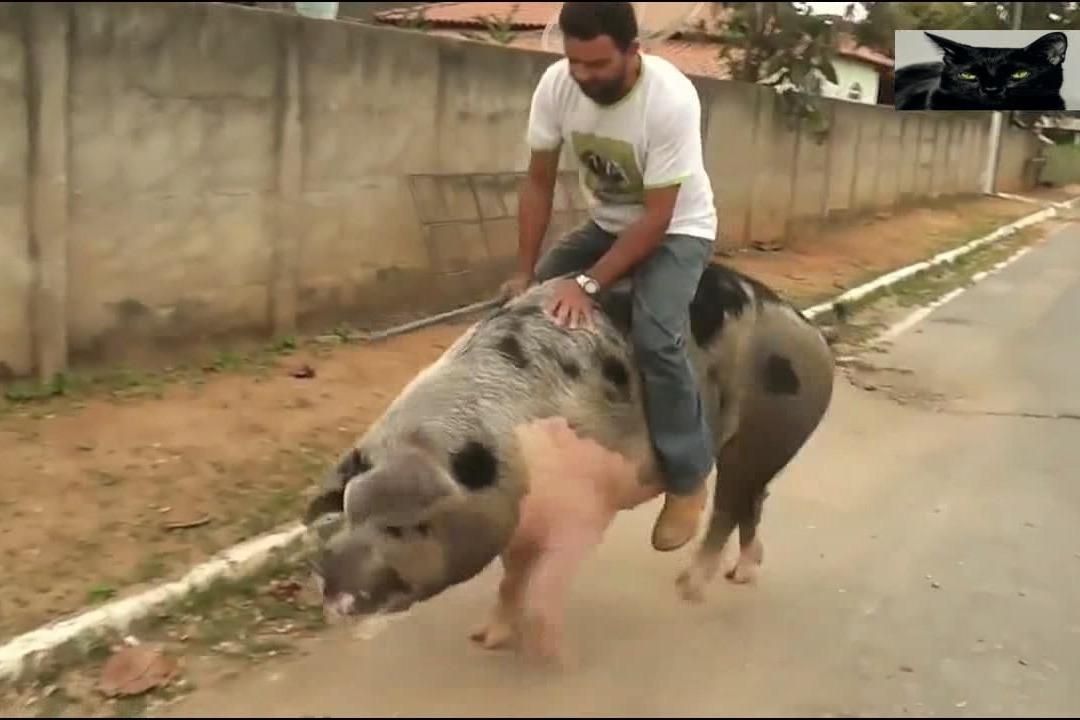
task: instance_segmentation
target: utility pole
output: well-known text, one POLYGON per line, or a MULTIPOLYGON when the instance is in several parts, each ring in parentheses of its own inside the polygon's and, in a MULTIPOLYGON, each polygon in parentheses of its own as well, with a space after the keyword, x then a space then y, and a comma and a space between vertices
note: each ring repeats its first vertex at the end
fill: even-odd
MULTIPOLYGON (((997 167, 1003 126, 1003 112, 996 111, 992 113, 989 137, 989 145, 983 177, 983 194, 991 194, 995 191, 997 167)), ((1015 30, 1021 29, 1022 12, 1023 2, 1012 2, 1010 10, 1011 27, 1015 30)))

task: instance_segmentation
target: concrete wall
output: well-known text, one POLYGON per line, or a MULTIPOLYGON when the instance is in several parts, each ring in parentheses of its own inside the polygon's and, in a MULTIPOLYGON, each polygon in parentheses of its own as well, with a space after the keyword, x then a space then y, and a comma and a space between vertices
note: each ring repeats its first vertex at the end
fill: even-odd
POLYGON ((0 379, 19 371, 24 371, 32 365, 31 295, 33 278, 27 224, 28 192, 27 173, 29 145, 26 95, 26 59, 23 40, 24 27, 21 18, 11 4, 0 5, 0 134, 4 138, 0 145, 0 379))
MULTIPOLYGON (((1080 182, 1080 142, 1073 143, 1068 144, 1059 144, 1048 148, 1046 152, 1046 163, 1040 170, 1039 181, 1057 185, 1066 185, 1080 182)), ((1074 135, 1077 141, 1080 141, 1080 135, 1074 135)))
MULTIPOLYGON (((898 113, 882 106, 827 100, 832 130, 822 142, 804 128, 794 132, 780 111, 780 100, 767 88, 695 78, 708 118, 705 142, 707 167, 714 184, 721 215, 721 241, 730 248, 781 245, 798 235, 816 233, 824 221, 853 214, 880 211, 943 196, 980 193, 989 126, 989 116, 958 113, 898 113)), ((1031 135, 1010 127, 1003 136, 999 165, 998 190, 1020 190, 1034 186, 1030 160, 1038 154, 1039 144, 1031 135)))
MULTIPOLYGON (((488 296, 513 265, 516 240, 516 190, 528 159, 523 141, 532 87, 553 56, 352 23, 326 22, 242 7, 196 3, 0 3, 0 247, 0 372, 52 374, 70 358, 122 359, 136 349, 249 333, 261 336, 327 326, 342 320, 375 327, 415 313, 441 310, 488 296)), ((716 187, 726 245, 777 244, 840 213, 877 209, 946 193, 976 192, 986 131, 983 119, 904 113, 844 102, 830 103, 836 126, 824 144, 791 129, 768 88, 697 79, 703 100, 707 163, 716 187)), ((550 241, 583 217, 583 201, 570 164, 559 183, 550 241)), ((1019 186, 1031 143, 1013 133, 1002 146, 1003 188, 1019 186)))

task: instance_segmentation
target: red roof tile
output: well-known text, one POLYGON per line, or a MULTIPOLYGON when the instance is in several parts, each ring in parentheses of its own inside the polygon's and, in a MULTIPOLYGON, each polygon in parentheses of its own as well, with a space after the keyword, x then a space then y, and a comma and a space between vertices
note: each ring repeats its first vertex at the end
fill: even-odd
POLYGON ((862 60, 880 67, 890 69, 894 67, 894 60, 883 54, 866 47, 856 45, 854 39, 846 35, 842 35, 838 40, 838 46, 837 51, 839 55, 862 60))
POLYGON ((413 18, 422 13, 424 19, 435 25, 446 27, 484 27, 484 19, 494 18, 500 21, 509 20, 513 29, 542 29, 549 23, 556 19, 563 2, 443 2, 384 11, 376 14, 375 18, 382 22, 393 23, 413 18))

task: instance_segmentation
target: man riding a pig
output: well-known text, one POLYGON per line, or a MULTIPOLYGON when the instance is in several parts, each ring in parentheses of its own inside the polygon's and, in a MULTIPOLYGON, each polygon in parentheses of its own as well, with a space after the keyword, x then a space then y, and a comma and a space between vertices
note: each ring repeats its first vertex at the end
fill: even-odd
POLYGON ((515 296, 535 281, 558 280, 548 308, 561 324, 574 328, 590 324, 594 296, 626 276, 633 277, 631 340, 642 376, 647 422, 664 477, 665 503, 651 535, 654 548, 663 552, 679 549, 694 537, 715 472, 715 453, 702 400, 685 347, 689 307, 717 236, 717 214, 703 159, 700 102, 694 85, 671 62, 640 52, 637 23, 631 2, 565 2, 559 17, 566 57, 550 66, 541 78, 533 96, 527 135, 531 156, 519 207, 519 270, 503 289, 506 296, 515 296), (550 218, 560 153, 566 142, 579 162, 581 179, 590 201, 590 219, 537 261, 550 218))
POLYGON ((739 557, 723 575, 735 583, 753 582, 764 555, 758 531, 768 484, 799 452, 823 418, 832 397, 834 361, 820 330, 767 286, 710 260, 718 222, 702 158, 699 99, 692 84, 670 64, 638 52, 635 17, 630 3, 570 3, 560 11, 567 56, 546 70, 534 94, 528 137, 533 153, 520 204, 520 270, 504 287, 506 300, 498 309, 466 330, 437 360, 422 370, 341 458, 308 508, 307 521, 322 538, 313 566, 330 619, 401 612, 479 574, 497 557, 503 569, 493 610, 472 638, 489 650, 518 643, 534 658, 563 662, 563 607, 574 576, 617 515, 663 494, 666 501, 652 532, 652 547, 665 552, 684 546, 695 536, 711 488, 715 492, 708 527, 694 558, 675 582, 686 601, 701 602, 706 585, 723 569, 722 549, 738 527, 739 557), (536 262, 549 221, 560 147, 567 141, 580 161, 583 184, 591 197, 591 220, 536 262), (630 277, 630 288, 612 286, 630 277))

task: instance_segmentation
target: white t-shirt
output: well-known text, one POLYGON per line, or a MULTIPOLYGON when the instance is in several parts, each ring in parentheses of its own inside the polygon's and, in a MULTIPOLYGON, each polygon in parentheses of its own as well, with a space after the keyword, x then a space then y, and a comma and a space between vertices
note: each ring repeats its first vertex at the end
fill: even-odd
POLYGON ((556 62, 544 72, 533 95, 527 138, 529 147, 535 150, 555 150, 567 141, 580 164, 579 179, 590 206, 590 216, 602 228, 616 235, 643 215, 645 189, 681 184, 668 233, 689 235, 714 240, 717 234, 717 216, 711 187, 703 162, 700 101, 693 83, 670 62, 655 56, 642 54, 642 72, 630 93, 614 105, 603 106, 586 97, 571 76, 567 58, 556 62))

